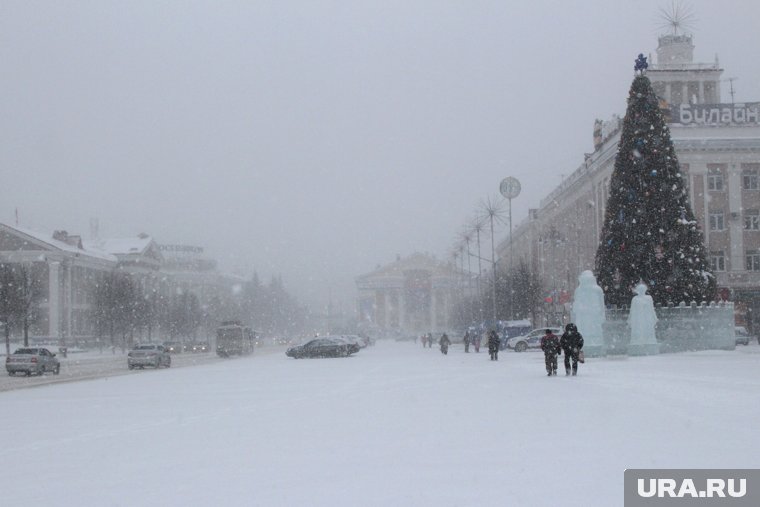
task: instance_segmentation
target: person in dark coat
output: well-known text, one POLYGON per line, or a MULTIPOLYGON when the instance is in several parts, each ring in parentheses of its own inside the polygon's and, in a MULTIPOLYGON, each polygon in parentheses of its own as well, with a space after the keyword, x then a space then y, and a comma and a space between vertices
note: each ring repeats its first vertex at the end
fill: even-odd
POLYGON ((566 376, 571 374, 571 359, 572 361, 572 375, 575 376, 577 374, 579 354, 583 347, 583 338, 573 323, 567 324, 564 332, 560 340, 560 346, 565 354, 564 361, 566 372, 566 376))
POLYGON ((433 337, 432 333, 427 333, 428 347, 432 349, 433 337))
POLYGON ((499 346, 500 342, 498 334, 495 330, 490 330, 488 334, 488 339, 487 343, 491 361, 492 360, 498 360, 498 356, 499 346))
POLYGON ((545 358, 545 364, 547 372, 547 376, 557 375, 557 356, 560 352, 560 340, 550 329, 546 329, 545 335, 541 338, 540 345, 541 350, 544 352, 545 358))
POLYGON ((469 349, 471 338, 469 332, 469 330, 467 330, 463 338, 464 347, 466 353, 469 353, 469 349))
POLYGON ((448 349, 451 342, 446 333, 443 333, 439 341, 441 352, 445 355, 447 355, 448 349))

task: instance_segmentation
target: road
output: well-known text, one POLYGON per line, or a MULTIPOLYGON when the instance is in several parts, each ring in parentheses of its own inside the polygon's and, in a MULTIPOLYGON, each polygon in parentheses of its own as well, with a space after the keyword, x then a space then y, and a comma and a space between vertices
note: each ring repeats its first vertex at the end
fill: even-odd
MULTIPOLYGON (((100 352, 92 351, 91 352, 71 353, 65 358, 60 354, 56 355, 61 363, 61 370, 59 376, 49 372, 41 376, 32 376, 28 377, 19 375, 11 376, 6 374, 0 375, 0 392, 23 388, 108 377, 127 375, 150 374, 151 368, 128 370, 126 353, 118 352, 114 355, 109 351, 100 352)), ((180 368, 212 363, 223 360, 212 353, 184 353, 172 355, 172 368, 180 368)), ((255 351, 256 355, 264 355, 274 352, 281 352, 282 347, 261 347, 255 351)))

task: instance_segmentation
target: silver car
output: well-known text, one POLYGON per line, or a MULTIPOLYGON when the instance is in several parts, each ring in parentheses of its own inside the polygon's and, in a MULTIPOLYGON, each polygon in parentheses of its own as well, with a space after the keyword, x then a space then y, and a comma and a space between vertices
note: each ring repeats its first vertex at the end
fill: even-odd
POLYGON ((171 367, 171 357, 169 353, 163 345, 151 344, 141 344, 134 347, 128 354, 128 368, 131 370, 137 367, 142 369, 146 366, 150 366, 157 369, 162 366, 171 367))
POLYGON ((6 369, 9 375, 13 375, 19 372, 25 373, 28 376, 34 373, 41 375, 48 371, 58 375, 60 371, 60 363, 55 354, 50 352, 48 349, 39 347, 32 347, 30 348, 19 348, 12 354, 6 358, 6 369))
POLYGON ((550 327, 548 328, 538 328, 525 335, 512 338, 507 341, 507 347, 512 349, 516 352, 522 352, 531 349, 540 349, 540 345, 541 339, 545 334, 546 329, 550 329, 552 333, 560 337, 564 331, 558 327, 550 327))

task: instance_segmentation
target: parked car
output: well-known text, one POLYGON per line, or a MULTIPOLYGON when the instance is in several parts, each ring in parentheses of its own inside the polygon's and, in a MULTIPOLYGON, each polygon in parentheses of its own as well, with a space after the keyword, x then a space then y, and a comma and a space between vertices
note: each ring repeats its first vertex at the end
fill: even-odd
POLYGON ((167 367, 171 367, 171 357, 166 349, 164 345, 152 344, 141 344, 134 347, 128 354, 128 368, 131 370, 137 367, 142 369, 146 366, 150 366, 158 369, 163 365, 167 367))
POLYGON ((202 353, 209 352, 210 346, 208 342, 197 342, 189 344, 187 350, 198 353, 202 353))
POLYGON ((173 341, 164 342, 163 346, 167 352, 172 354, 179 353, 183 352, 184 348, 183 344, 181 342, 173 341))
POLYGON ((550 329, 555 335, 560 336, 563 332, 561 328, 557 327, 544 327, 532 331, 525 335, 512 338, 507 341, 507 347, 512 349, 516 352, 522 352, 531 349, 540 349, 540 340, 545 335, 546 329, 550 329))
POLYGON ((19 372, 22 372, 29 377, 33 373, 41 375, 47 372, 52 372, 57 375, 60 371, 60 363, 55 353, 50 352, 47 348, 37 347, 31 348, 19 348, 12 354, 6 358, 6 369, 9 375, 14 375, 19 372))
POLYGON ((339 337, 324 337, 311 340, 304 344, 290 348, 285 352, 288 357, 299 358, 310 357, 308 358, 327 357, 346 357, 359 351, 361 347, 356 343, 351 343, 339 337))
POLYGON ((529 321, 508 321, 508 325, 504 326, 499 333, 500 341, 500 350, 506 349, 508 340, 512 338, 526 335, 533 329, 529 321))
POLYGON ((740 344, 745 346, 749 344, 750 339, 752 338, 748 332, 745 327, 739 326, 735 326, 735 344, 738 345, 740 344))

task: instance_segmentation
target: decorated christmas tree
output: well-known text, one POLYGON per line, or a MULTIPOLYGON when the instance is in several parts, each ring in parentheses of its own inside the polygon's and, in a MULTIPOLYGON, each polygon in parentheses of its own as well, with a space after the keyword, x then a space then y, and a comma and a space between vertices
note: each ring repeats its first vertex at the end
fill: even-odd
POLYGON ((695 220, 668 128, 659 107, 658 100, 645 73, 647 60, 641 54, 636 65, 637 74, 631 87, 614 169, 601 239, 596 254, 596 277, 605 294, 606 304, 630 305, 634 286, 643 280, 655 302, 661 304, 712 300, 715 292, 715 279, 709 268, 702 233, 695 220))

